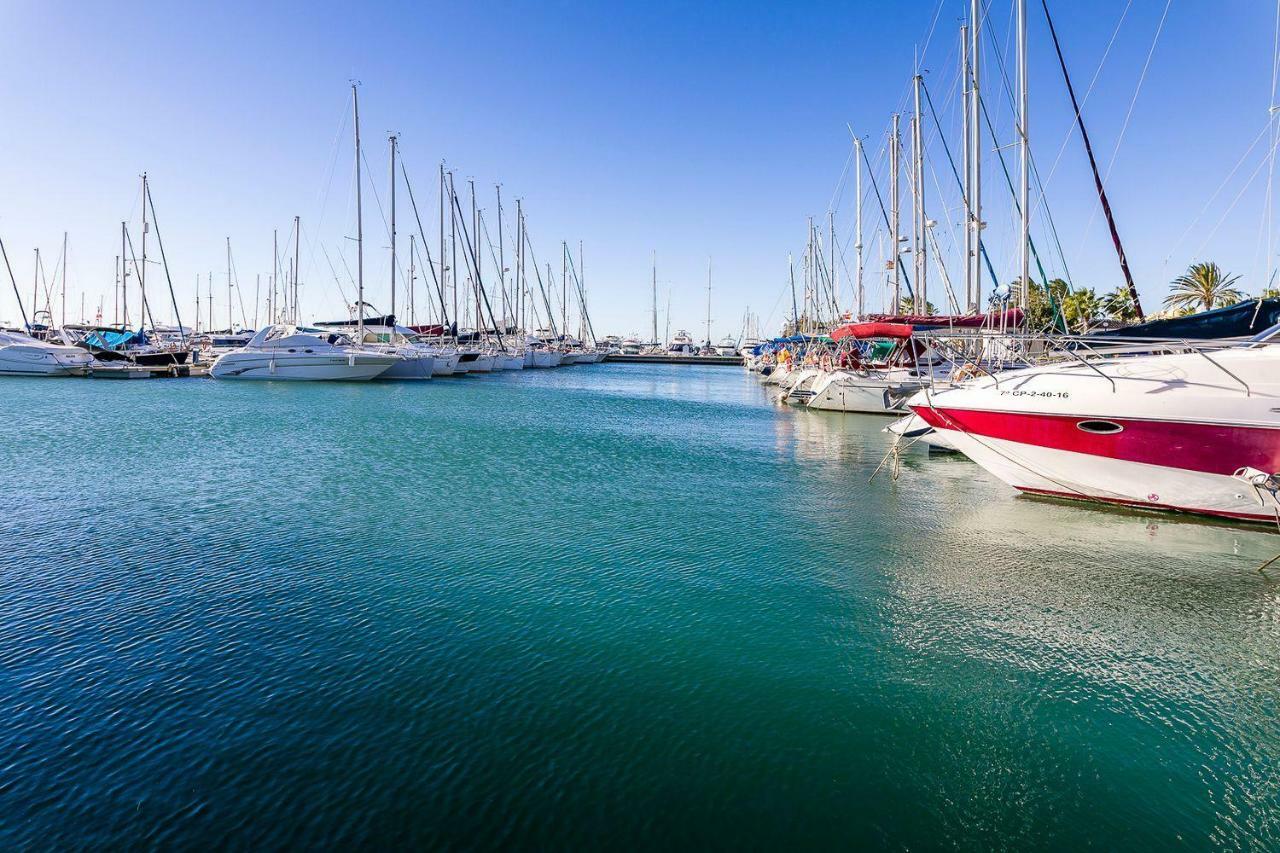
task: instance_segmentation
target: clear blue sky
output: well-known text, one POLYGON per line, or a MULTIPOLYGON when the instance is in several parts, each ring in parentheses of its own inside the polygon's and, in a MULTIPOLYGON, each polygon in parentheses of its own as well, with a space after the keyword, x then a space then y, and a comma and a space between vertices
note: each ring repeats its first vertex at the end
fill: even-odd
MULTIPOLYGON (((360 79, 363 128, 373 187, 386 200, 386 133, 398 131, 421 206, 434 212, 434 172, 441 159, 484 189, 481 204, 492 213, 493 184, 500 182, 507 202, 523 197, 539 256, 555 261, 560 239, 585 243, 587 280, 598 331, 624 334, 649 327, 649 253, 656 250, 662 303, 670 290, 672 325, 703 333, 707 257, 715 266, 714 334, 736 333, 747 305, 775 326, 783 317, 787 253, 803 248, 806 216, 825 217, 850 152, 847 121, 877 154, 892 110, 903 108, 915 55, 937 21, 922 62, 945 126, 954 134, 955 31, 967 2, 760 4, 225 4, 215 6, 8 2, 0 7, 0 230, 26 299, 37 245, 52 272, 65 230, 70 232, 69 319, 78 319, 80 292, 110 308, 120 220, 138 221, 138 174, 148 172, 185 321, 193 311, 195 277, 213 271, 218 322, 226 317, 224 239, 231 238, 241 285, 251 294, 255 273, 269 273, 272 227, 286 234, 296 213, 304 219, 303 316, 343 314, 343 298, 319 249, 353 251, 347 80, 360 79)), ((1256 292, 1268 275, 1265 136, 1215 200, 1210 198, 1268 123, 1275 9, 1242 1, 1173 4, 1109 178, 1109 189, 1140 288, 1149 304, 1158 302, 1171 278, 1192 260, 1214 258, 1256 292)), ((1103 291, 1121 281, 1078 140, 1070 140, 1046 191, 1074 282, 1103 291)), ((1084 110, 1104 169, 1110 161, 1166 3, 1134 0, 1084 110)), ((1038 3, 1031 3, 1032 148, 1047 178, 1072 120, 1038 3)), ((1078 89, 1087 90, 1127 1, 1053 2, 1078 89)), ((1015 273, 1010 206, 992 152, 987 152, 989 247, 1003 279, 1015 273)), ((366 192, 366 276, 371 302, 385 305, 389 267, 377 204, 366 192)), ((929 133, 931 217, 954 220, 954 197, 936 134, 929 133)), ((992 0, 987 68, 995 74, 997 53, 1011 61, 1010 0, 992 0)), ((1004 145, 1011 141, 1008 104, 990 76, 989 103, 1004 145)), ((853 191, 846 187, 836 212, 841 242, 851 242, 853 191)), ((0 320, 18 319, 7 281, 0 295, 0 320)), ((411 218, 401 190, 400 235, 406 241, 411 218)), ((868 286, 879 300, 879 273, 868 273, 868 286)))

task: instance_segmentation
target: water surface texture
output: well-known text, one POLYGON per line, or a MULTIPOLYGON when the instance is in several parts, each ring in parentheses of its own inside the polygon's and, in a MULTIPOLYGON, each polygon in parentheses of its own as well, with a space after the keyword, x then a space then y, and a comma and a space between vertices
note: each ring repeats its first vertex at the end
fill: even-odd
POLYGON ((881 419, 779 408, 739 369, 606 365, 396 385, 5 379, 0 396, 0 847, 373 845, 1062 847, 1280 846, 1280 569, 1256 571, 1280 550, 1274 533, 1017 497, 967 461, 910 452, 897 479, 871 475, 888 447, 881 419))

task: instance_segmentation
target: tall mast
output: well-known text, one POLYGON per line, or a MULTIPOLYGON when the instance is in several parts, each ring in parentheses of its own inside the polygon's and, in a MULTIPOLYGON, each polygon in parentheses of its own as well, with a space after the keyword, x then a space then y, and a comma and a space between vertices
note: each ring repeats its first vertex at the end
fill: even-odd
POLYGON ((970 80, 968 26, 960 25, 961 106, 962 122, 963 202, 963 247, 966 308, 968 313, 977 313, 979 307, 973 274, 973 234, 970 224, 972 218, 971 207, 972 154, 971 149, 972 140, 970 127, 971 115, 970 101, 972 96, 970 80))
POLYGON ((147 177, 145 171, 142 176, 142 204, 141 267, 138 273, 141 296, 141 309, 139 327, 140 332, 144 327, 149 309, 146 297, 145 283, 146 263, 147 259, 146 250, 146 240, 149 227, 147 219, 147 177))
POLYGON ((509 327, 508 312, 508 301, 505 280, 505 249, 503 233, 501 190, 501 185, 495 185, 497 204, 497 227, 499 234, 499 281, 501 294, 502 310, 502 333, 509 327))
POLYGON ((892 117, 891 131, 889 143, 890 185, 890 274, 892 285, 893 299, 891 313, 896 314, 901 311, 901 286, 898 265, 900 250, 899 225, 900 218, 899 157, 899 114, 895 113, 892 117))
POLYGON ((865 314, 865 302, 863 278, 862 191, 862 160, 861 139, 855 137, 854 143, 856 148, 855 155, 856 162, 855 181, 856 204, 855 211, 855 239, 856 313, 855 319, 861 319, 865 314))
POLYGON ((712 269, 712 260, 710 256, 708 259, 707 312, 707 346, 711 347, 712 343, 711 328, 712 269))
POLYGON ((407 301, 409 305, 409 312, 410 324, 416 324, 415 280, 415 233, 411 231, 410 238, 410 255, 409 268, 407 301))
POLYGON ((441 302, 441 320, 444 321, 445 307, 444 299, 448 284, 446 274, 451 271, 451 267, 445 263, 446 258, 445 243, 444 213, 445 209, 444 195, 445 187, 443 162, 441 162, 439 169, 439 251, 441 302))
POLYGON ((521 344, 527 343, 527 324, 525 316, 525 292, 526 288, 524 262, 524 224, 521 199, 517 197, 517 257, 516 276, 517 298, 516 314, 522 337, 521 344))
POLYGON ((927 223, 924 206, 923 131, 921 104, 922 76, 917 73, 914 79, 914 114, 912 122, 913 171, 914 235, 915 245, 914 257, 915 269, 915 311, 918 315, 927 313, 927 240, 926 231, 927 223))
MULTIPOLYGON (((472 230, 467 242, 470 255, 474 263, 472 290, 475 310, 474 319, 477 332, 481 330, 483 316, 481 309, 481 278, 480 265, 482 261, 479 242, 479 215, 476 203, 474 179, 468 179, 472 217, 472 230)), ((485 327, 484 339, 488 343, 487 323, 483 323, 485 327)))
POLYGON ((298 279, 300 267, 300 215, 295 215, 295 223, 294 227, 295 237, 295 250, 293 262, 291 266, 292 314, 294 324, 298 323, 298 279))
POLYGON ((970 44, 969 59, 971 69, 969 115, 971 169, 970 182, 969 227, 971 231, 971 252, 970 261, 975 305, 980 310, 981 304, 982 207, 981 202, 981 161, 982 157, 980 63, 981 51, 982 13, 981 0, 971 0, 969 31, 970 44))
POLYGON ((357 342, 364 342, 364 325, 363 316, 364 310, 363 287, 363 249, 361 163, 361 153, 357 87, 353 81, 352 88, 354 127, 356 196, 357 210, 357 325, 358 329, 357 342))
POLYGON ((234 329, 232 309, 233 298, 232 295, 232 277, 231 250, 229 237, 226 237, 226 246, 227 276, 228 306, 228 334, 234 333, 234 329))
POLYGON ((389 136, 390 156, 390 222, 391 258, 390 314, 394 316, 396 312, 396 205, 395 199, 396 181, 395 165, 397 142, 397 136, 393 134, 389 136))
POLYGON ((799 333, 799 315, 796 300, 794 268, 794 263, 791 253, 788 253, 788 259, 791 293, 793 308, 793 325, 792 334, 799 333))
POLYGON ((652 293, 653 315, 653 328, 652 341, 654 346, 659 345, 658 330, 658 304, 656 282, 656 249, 652 255, 652 293))
POLYGON ((273 227, 273 268, 271 276, 271 295, 269 299, 268 314, 268 324, 275 323, 278 311, 277 290, 279 267, 278 242, 278 229, 273 227))
POLYGON ((1029 178, 1030 160, 1028 132, 1027 25, 1026 0, 1017 0, 1017 73, 1019 106, 1018 137, 1020 153, 1020 243, 1019 252, 1020 264, 1019 303, 1024 309, 1028 306, 1029 294, 1029 251, 1030 235, 1029 178))
POLYGON ((115 286, 113 310, 113 325, 120 326, 120 296, 121 274, 121 267, 122 255, 116 256, 116 263, 114 272, 116 277, 115 286))
POLYGON ((589 332, 592 339, 592 345, 595 346, 594 334, 588 327, 586 297, 585 270, 583 256, 583 241, 579 240, 579 264, 576 272, 579 286, 580 318, 580 339, 586 340, 589 332))
POLYGON ((62 306, 60 327, 66 326, 66 300, 67 294, 66 290, 67 282, 67 268, 68 264, 67 249, 67 232, 64 231, 63 251, 62 262, 62 306))
POLYGON ((828 210, 829 240, 828 254, 829 258, 829 272, 832 304, 836 314, 834 320, 839 321, 839 285, 836 258, 836 233, 834 221, 834 211, 828 210))
POLYGON ((200 277, 197 273, 196 280, 196 309, 195 334, 200 335, 200 324, 202 320, 201 309, 201 303, 202 303, 200 287, 200 277))
MULTIPOLYGON (((37 246, 35 249, 35 265, 33 271, 33 284, 32 313, 31 321, 33 324, 38 314, 39 294, 39 283, 41 263, 40 262, 40 251, 37 246)), ((33 332, 29 327, 28 331, 33 332)))
POLYGON ((562 241, 562 322, 561 331, 563 336, 567 337, 567 316, 568 312, 567 303, 567 266, 568 260, 567 245, 567 241, 562 241))

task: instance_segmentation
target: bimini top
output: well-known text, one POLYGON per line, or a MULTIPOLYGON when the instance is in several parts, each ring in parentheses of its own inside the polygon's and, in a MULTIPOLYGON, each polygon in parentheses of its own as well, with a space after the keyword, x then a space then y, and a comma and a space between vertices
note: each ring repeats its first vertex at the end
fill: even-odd
POLYGON ((947 328, 1014 327, 1021 326, 1025 318, 1023 310, 1019 308, 1012 308, 1004 311, 977 315, 870 315, 867 321, 912 325, 918 329, 947 328))
POLYGON ((914 330, 914 326, 906 323, 875 321, 846 324, 833 331, 831 337, 836 341, 851 337, 856 339, 885 338, 904 340, 910 337, 914 330))

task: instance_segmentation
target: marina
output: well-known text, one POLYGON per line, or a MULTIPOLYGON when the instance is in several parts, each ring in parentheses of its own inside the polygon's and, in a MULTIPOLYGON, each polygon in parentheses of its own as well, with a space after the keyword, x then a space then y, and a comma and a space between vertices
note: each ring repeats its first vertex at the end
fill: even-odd
POLYGON ((0 847, 7 849, 595 849, 613 840, 636 849, 1280 849, 1280 123, 1280 4, 1199 9, 1165 4, 928 0, 894 7, 606 6, 397 8, 376 2, 345 14, 145 4, 144 14, 20 5, 4 12, 0 51, 13 83, 0 98, 15 132, 0 145, 0 647, 0 847), (1192 69, 1181 57, 1211 38, 1232 47, 1192 69), (280 33, 307 47, 281 60, 280 33), (67 62, 38 53, 52 33, 67 62))

